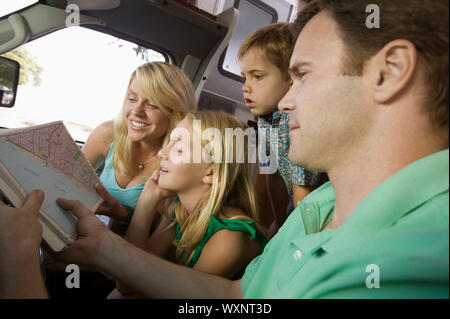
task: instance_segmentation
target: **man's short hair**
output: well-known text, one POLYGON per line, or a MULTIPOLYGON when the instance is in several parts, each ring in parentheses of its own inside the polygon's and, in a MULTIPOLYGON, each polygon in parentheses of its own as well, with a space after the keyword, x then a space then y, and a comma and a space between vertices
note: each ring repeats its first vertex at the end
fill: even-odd
POLYGON ((338 33, 344 43, 346 52, 342 67, 344 74, 358 76, 362 74, 365 62, 390 42, 397 39, 403 39, 408 40, 414 44, 417 50, 420 63, 424 65, 426 79, 427 95, 424 102, 433 124, 437 127, 449 127, 449 75, 448 71, 449 63, 449 0, 318 0, 311 3, 300 12, 294 24, 294 34, 298 35, 307 22, 319 12, 324 10, 328 12, 338 26, 338 33), (380 23, 379 28, 368 28, 365 22, 371 11, 366 12, 366 8, 371 4, 378 5, 380 14, 379 19, 380 23))
POLYGON ((267 59, 281 71, 285 76, 289 76, 288 71, 290 60, 295 44, 295 39, 288 22, 280 22, 278 23, 270 24, 255 31, 246 38, 241 45, 238 54, 239 61, 251 48, 256 48, 261 49, 267 59))

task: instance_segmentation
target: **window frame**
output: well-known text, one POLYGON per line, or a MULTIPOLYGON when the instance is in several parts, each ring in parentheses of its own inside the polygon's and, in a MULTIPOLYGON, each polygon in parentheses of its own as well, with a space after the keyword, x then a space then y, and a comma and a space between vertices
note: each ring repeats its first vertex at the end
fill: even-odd
MULTIPOLYGON (((241 76, 226 70, 223 67, 228 48, 228 44, 222 53, 219 59, 218 65, 217 65, 219 73, 224 76, 239 82, 244 83, 245 81, 243 77, 241 76)), ((277 22, 279 18, 276 10, 272 7, 265 3, 260 0, 243 0, 259 8, 267 13, 272 16, 272 20, 271 20, 270 24, 277 22)), ((242 0, 235 0, 233 6, 239 11, 239 6, 242 0)), ((229 43, 233 41, 233 36, 232 36, 229 43)), ((237 34, 235 29, 234 34, 237 34)))
POLYGON ((171 64, 175 64, 176 66, 176 61, 173 55, 167 50, 163 48, 140 39, 135 38, 133 37, 114 30, 112 30, 102 26, 89 24, 83 24, 78 27, 83 27, 94 31, 103 33, 135 44, 157 52, 161 54, 165 58, 165 62, 171 64))

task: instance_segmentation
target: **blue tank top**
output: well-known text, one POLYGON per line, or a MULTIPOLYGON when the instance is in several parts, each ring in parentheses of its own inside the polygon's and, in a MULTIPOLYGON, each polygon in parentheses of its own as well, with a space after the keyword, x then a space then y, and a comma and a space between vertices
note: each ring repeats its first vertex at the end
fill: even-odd
POLYGON ((105 161, 105 165, 103 170, 100 176, 100 179, 103 185, 111 195, 118 199, 119 203, 126 206, 132 207, 136 207, 139 197, 143 189, 144 184, 140 184, 130 188, 122 188, 118 185, 116 180, 112 157, 113 151, 113 145, 112 143, 105 161))

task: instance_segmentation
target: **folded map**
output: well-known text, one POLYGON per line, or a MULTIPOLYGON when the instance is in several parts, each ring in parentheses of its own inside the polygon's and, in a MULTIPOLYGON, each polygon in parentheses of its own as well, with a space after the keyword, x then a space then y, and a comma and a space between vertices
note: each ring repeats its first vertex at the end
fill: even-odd
POLYGON ((45 197, 40 213, 40 220, 43 227, 43 237, 47 244, 55 251, 59 251, 63 249, 77 237, 76 226, 76 219, 71 213, 64 210, 57 204, 56 199, 60 197, 78 200, 94 212, 102 200, 95 190, 95 186, 100 182, 98 176, 79 148, 62 122, 60 121, 24 128, 0 130, 0 189, 4 196, 15 206, 21 206, 28 193, 35 189, 40 189, 44 191, 45 197))

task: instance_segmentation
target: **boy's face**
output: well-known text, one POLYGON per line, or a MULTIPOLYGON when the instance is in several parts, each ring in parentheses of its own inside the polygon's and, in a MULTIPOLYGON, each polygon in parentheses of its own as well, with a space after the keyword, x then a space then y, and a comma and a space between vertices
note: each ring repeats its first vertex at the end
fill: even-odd
POLYGON ((277 109, 278 103, 288 90, 291 84, 290 78, 282 74, 280 70, 266 58, 264 52, 258 48, 250 48, 247 52, 240 60, 241 73, 245 80, 245 84, 243 85, 242 89, 246 103, 253 115, 259 116, 268 114, 277 109))

